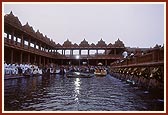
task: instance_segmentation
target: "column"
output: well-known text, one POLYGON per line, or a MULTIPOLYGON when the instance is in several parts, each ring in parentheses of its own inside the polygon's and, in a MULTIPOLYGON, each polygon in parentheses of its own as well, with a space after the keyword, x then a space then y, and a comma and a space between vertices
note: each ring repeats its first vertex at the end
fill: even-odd
POLYGON ((30 48, 30 43, 31 41, 29 37, 28 42, 28 48, 30 48))
POLYGON ((98 56, 98 50, 97 48, 96 53, 98 56))
POLYGON ((79 49, 79 55, 81 55, 81 49, 79 49))
POLYGON ((98 63, 98 60, 96 60, 96 64, 95 65, 99 64, 98 63))
POLYGON ((47 64, 49 64, 49 58, 47 56, 47 64))
POLYGON ((39 45, 39 49, 41 52, 41 42, 39 45))
POLYGON ((6 41, 9 42, 9 33, 7 31, 7 37, 6 41))
POLYGON ((36 55, 34 55, 34 63, 36 63, 36 55))
POLYGON ((7 33, 7 39, 9 39, 9 33, 7 33))
POLYGON ((18 37, 16 37, 15 45, 16 44, 17 46, 18 42, 18 37))
POLYGON ((61 65, 63 65, 63 60, 61 60, 61 65))
POLYGON ((45 45, 42 49, 42 51, 46 52, 45 51, 45 45))
POLYGON ((24 47, 24 38, 22 33, 21 38, 21 45, 20 43, 21 47, 24 47))
POLYGON ((22 59, 23 61, 23 56, 22 58, 23 52, 21 50, 20 55, 20 61, 21 65, 23 62, 22 59))
POLYGON ((72 50, 70 50, 70 56, 72 56, 72 50))
POLYGON ((48 48, 48 52, 50 52, 50 48, 48 48))
POLYGON ((30 53, 28 53, 28 63, 30 63, 30 53))
POLYGON ((11 44, 14 44, 14 30, 12 30, 11 39, 11 44))
POLYGON ((107 49, 105 49, 105 55, 107 55, 107 49))
POLYGON ((72 56, 73 54, 73 49, 71 50, 72 52, 72 56))
POLYGON ((89 52, 89 48, 88 51, 88 55, 90 55, 89 52))
POLYGON ((105 64, 107 67, 107 60, 105 60, 105 64))
POLYGON ((34 48, 36 51, 36 40, 34 43, 34 48))
POLYGON ((45 60, 45 56, 43 59, 44 67, 46 65, 45 60))
POLYGON ((13 62, 13 49, 11 49, 11 65, 13 62))
POLYGON ((57 55, 57 49, 55 49, 55 55, 57 55))
POLYGON ((114 55, 116 55, 116 47, 114 50, 114 55))
POLYGON ((37 65, 41 65, 41 56, 39 54, 39 64, 37 65))
POLYGON ((64 55, 64 50, 62 48, 62 55, 64 55))

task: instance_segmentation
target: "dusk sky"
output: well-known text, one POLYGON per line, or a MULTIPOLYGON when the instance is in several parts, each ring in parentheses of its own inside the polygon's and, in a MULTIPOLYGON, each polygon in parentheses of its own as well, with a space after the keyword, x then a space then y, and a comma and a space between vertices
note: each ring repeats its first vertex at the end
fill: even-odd
POLYGON ((141 47, 139 48, 145 47, 150 48, 148 47, 153 47, 157 44, 162 45, 164 44, 164 4, 142 4, 144 3, 138 4, 113 4, 109 3, 103 4, 91 4, 87 3, 83 4, 72 4, 74 3, 68 4, 64 4, 66 3, 60 4, 37 4, 4 4, 4 14, 8 14, 12 11, 14 15, 18 17, 23 26, 28 22, 30 26, 32 26, 35 31, 39 30, 43 35, 47 35, 47 37, 53 39, 57 43, 63 44, 64 41, 68 39, 73 43, 79 44, 84 38, 90 43, 88 44, 94 43, 96 44, 101 38, 107 43, 105 44, 113 43, 119 38, 124 43, 126 47, 141 47))

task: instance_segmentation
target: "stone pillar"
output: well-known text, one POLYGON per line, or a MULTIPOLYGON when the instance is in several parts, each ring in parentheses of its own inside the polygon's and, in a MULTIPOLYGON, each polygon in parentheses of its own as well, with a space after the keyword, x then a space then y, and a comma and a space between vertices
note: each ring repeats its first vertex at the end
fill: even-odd
POLYGON ((30 43, 31 41, 29 37, 28 42, 28 48, 30 48, 30 43))
POLYGON ((9 33, 7 33, 7 39, 9 39, 9 33))
POLYGON ((48 48, 48 52, 50 52, 50 48, 48 48))
POLYGON ((22 33, 21 38, 21 45, 20 43, 21 47, 24 47, 24 38, 22 33))
POLYGON ((107 49, 105 49, 105 55, 107 55, 107 49))
POLYGON ((89 67, 89 58, 87 58, 87 63, 89 67))
POLYGON ((56 53, 57 56, 57 48, 55 53, 56 53))
POLYGON ((46 46, 44 46, 43 49, 44 52, 46 52, 46 46))
POLYGON ((70 50, 70 56, 72 56, 72 50, 70 50))
POLYGON ((41 56, 39 54, 39 64, 38 65, 42 64, 41 63, 41 56))
POLYGON ((114 49, 114 55, 116 55, 116 49, 114 49))
POLYGON ((14 30, 12 30, 11 39, 11 44, 14 44, 14 30))
POLYGON ((44 67, 46 65, 45 60, 45 56, 43 59, 44 67))
POLYGON ((98 60, 96 60, 96 64, 95 65, 99 64, 98 63, 98 60))
POLYGON ((105 60, 105 66, 107 66, 107 60, 105 60))
POLYGON ((71 51, 73 56, 73 49, 71 51))
POLYGON ((34 53, 34 63, 36 63, 36 55, 34 53))
POLYGON ((96 53, 98 56, 98 50, 97 48, 96 53))
POLYGON ((23 52, 21 50, 20 55, 20 62, 22 65, 23 61, 23 56, 22 58, 23 52))
POLYGON ((30 53, 28 53, 28 63, 30 63, 30 53))
POLYGON ((15 45, 16 44, 17 46, 18 42, 18 37, 16 37, 15 45))
POLYGON ((63 65, 63 60, 61 60, 61 65, 63 65))
POLYGON ((49 64, 49 58, 47 58, 47 64, 49 64))
POLYGON ((11 65, 13 62, 13 49, 11 49, 11 65))
POLYGON ((41 52, 41 42, 39 45, 39 49, 41 52))
POLYGON ((34 43, 34 49, 36 49, 36 40, 34 43))
POLYGON ((81 55, 81 49, 79 49, 79 55, 81 55))
POLYGON ((64 50, 62 50, 62 55, 64 55, 64 50))

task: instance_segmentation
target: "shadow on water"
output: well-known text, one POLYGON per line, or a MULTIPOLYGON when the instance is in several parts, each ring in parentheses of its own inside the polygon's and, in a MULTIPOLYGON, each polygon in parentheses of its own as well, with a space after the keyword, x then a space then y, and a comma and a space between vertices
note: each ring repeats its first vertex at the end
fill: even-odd
POLYGON ((109 75, 105 77, 80 78, 68 78, 62 75, 52 75, 48 76, 43 76, 24 78, 4 80, 4 105, 5 111, 30 111, 32 110, 39 111, 43 110, 48 111, 103 111, 163 111, 164 106, 164 102, 163 98, 159 97, 157 92, 153 92, 145 90, 140 89, 137 87, 131 87, 128 83, 119 80, 109 75))

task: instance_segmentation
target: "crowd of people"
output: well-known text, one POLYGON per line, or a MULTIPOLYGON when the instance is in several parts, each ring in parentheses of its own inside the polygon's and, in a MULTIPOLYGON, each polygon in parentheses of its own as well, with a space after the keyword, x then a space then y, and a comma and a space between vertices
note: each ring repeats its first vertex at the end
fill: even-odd
POLYGON ((9 63, 4 62, 4 74, 7 75, 34 75, 51 74, 64 74, 68 72, 78 71, 79 72, 87 72, 94 73, 94 72, 99 70, 102 69, 107 70, 107 67, 103 66, 93 66, 83 65, 79 66, 69 65, 60 65, 62 66, 52 63, 44 65, 46 66, 40 65, 38 66, 37 64, 25 63, 20 64, 16 63, 11 64, 9 63))
POLYGON ((42 74, 42 68, 41 68, 35 64, 25 63, 21 64, 15 63, 10 64, 12 63, 6 63, 5 61, 4 66, 4 74, 7 75, 17 75, 32 74, 42 74))

